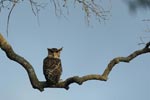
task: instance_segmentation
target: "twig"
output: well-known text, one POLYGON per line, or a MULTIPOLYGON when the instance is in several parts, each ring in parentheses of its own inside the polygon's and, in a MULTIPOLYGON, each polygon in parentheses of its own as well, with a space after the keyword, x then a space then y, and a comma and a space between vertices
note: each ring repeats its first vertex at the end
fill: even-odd
POLYGON ((18 0, 15 1, 15 0, 13 2, 13 4, 9 12, 7 20, 7 30, 6 28, 7 38, 8 36, 8 32, 9 26, 10 16, 13 10, 18 2, 18 0))

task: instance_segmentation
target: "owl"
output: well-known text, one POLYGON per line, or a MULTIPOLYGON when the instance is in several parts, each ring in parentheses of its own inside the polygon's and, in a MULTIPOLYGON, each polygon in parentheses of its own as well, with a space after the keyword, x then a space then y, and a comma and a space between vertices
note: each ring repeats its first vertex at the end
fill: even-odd
POLYGON ((43 61, 43 73, 48 84, 53 85, 57 84, 59 82, 61 74, 62 74, 62 68, 61 64, 60 53, 62 50, 62 48, 59 49, 55 48, 48 48, 48 55, 43 61))

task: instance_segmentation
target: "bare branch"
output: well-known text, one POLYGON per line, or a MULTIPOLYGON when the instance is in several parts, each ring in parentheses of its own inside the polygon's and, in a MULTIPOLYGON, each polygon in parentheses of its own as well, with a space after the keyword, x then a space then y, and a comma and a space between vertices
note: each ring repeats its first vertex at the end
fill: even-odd
POLYGON ((36 16, 37 16, 41 8, 43 8, 47 5, 44 3, 40 3, 36 1, 32 0, 29 0, 33 14, 36 16))
POLYGON ((110 62, 106 68, 103 74, 101 75, 104 76, 107 80, 107 78, 113 67, 117 64, 121 62, 125 62, 128 63, 132 60, 138 56, 142 54, 149 53, 150 53, 150 47, 149 49, 150 43, 149 41, 144 48, 140 50, 138 50, 130 54, 129 56, 125 57, 117 57, 110 61, 110 62))
MULTIPOLYGON (((64 16, 65 18, 65 15, 63 11, 66 11, 67 9, 67 15, 69 12, 69 7, 66 5, 71 5, 71 3, 79 5, 83 11, 84 15, 85 15, 85 19, 88 25, 89 25, 89 24, 93 17, 94 18, 100 22, 102 20, 106 20, 108 19, 107 15, 108 16, 110 10, 104 10, 100 1, 102 0, 72 0, 74 1, 66 0, 49 0, 53 5, 55 10, 55 14, 58 16, 64 16)), ((6 31, 8 37, 8 35, 10 19, 13 9, 14 11, 15 6, 21 2, 24 2, 24 0, 1 0, 0 3, 0 13, 2 9, 7 8, 9 12, 7 18, 7 24, 6 31)), ((38 20, 39 16, 39 12, 41 9, 42 8, 47 7, 45 6, 49 3, 45 1, 30 0, 26 0, 28 1, 30 6, 31 6, 31 9, 34 15, 37 16, 37 20, 40 21, 38 20)))
POLYGON ((37 88, 41 91, 44 89, 42 88, 40 83, 38 79, 32 66, 29 62, 19 55, 14 52, 12 48, 9 44, 4 38, 1 33, 0 35, 0 48, 4 51, 5 51, 6 54, 8 58, 20 64, 21 66, 22 64, 23 69, 24 67, 27 72, 31 83, 33 87, 33 88, 37 88))
POLYGON ((12 0, 13 4, 9 12, 7 20, 7 27, 6 32, 7 30, 7 37, 8 35, 9 24, 10 16, 12 12, 19 0, 13 0, 13 2, 12 0))
POLYGON ((129 56, 125 57, 117 57, 110 61, 110 62, 104 71, 102 75, 95 74, 87 75, 81 77, 77 76, 75 76, 68 78, 65 80, 60 82, 55 85, 51 85, 49 84, 45 81, 39 81, 34 70, 34 69, 30 63, 25 59, 19 55, 14 52, 12 48, 9 44, 4 38, 1 33, 0 36, 0 47, 6 54, 8 58, 18 63, 26 70, 30 80, 31 84, 34 89, 39 89, 37 90, 43 91, 45 87, 46 88, 65 88, 67 90, 69 89, 69 85, 71 85, 73 83, 77 83, 79 85, 83 85, 81 84, 87 81, 92 80, 107 81, 108 77, 109 74, 114 66, 120 62, 127 62, 127 63, 129 62, 138 56, 146 53, 150 53, 150 47, 149 49, 150 43, 149 41, 144 48, 140 50, 138 50, 130 54, 129 56))
POLYGON ((43 83, 43 87, 46 88, 65 88, 67 91, 69 89, 69 85, 73 83, 75 83, 79 85, 82 85, 82 83, 90 80, 97 80, 106 81, 106 80, 103 76, 95 74, 90 74, 92 75, 86 75, 81 77, 77 76, 75 76, 68 78, 64 81, 58 83, 58 84, 51 86, 45 82, 41 82, 43 83))
POLYGON ((99 4, 101 4, 100 0, 74 0, 83 6, 82 7, 82 8, 85 14, 85 18, 88 23, 89 24, 92 17, 93 17, 97 18, 95 19, 99 21, 103 20, 107 20, 109 18, 107 17, 110 11, 111 10, 104 10, 104 8, 99 4))
MULTIPOLYGON (((21 2, 23 2, 23 0, 1 0, 0 3, 0 11, 1 13, 2 9, 7 8, 9 11, 7 18, 7 24, 6 31, 8 37, 9 26, 10 20, 10 19, 12 12, 17 4, 21 2)), ((31 9, 34 15, 37 16, 37 20, 38 18, 38 14, 41 8, 43 8, 47 5, 43 3, 41 3, 37 2, 39 1, 29 0, 30 6, 31 4, 31 9)))

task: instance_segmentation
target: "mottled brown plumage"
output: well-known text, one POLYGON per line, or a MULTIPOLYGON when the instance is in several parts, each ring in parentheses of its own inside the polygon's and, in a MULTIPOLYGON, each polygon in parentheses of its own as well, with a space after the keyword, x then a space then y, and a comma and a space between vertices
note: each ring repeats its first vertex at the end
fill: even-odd
POLYGON ((52 85, 57 84, 59 82, 61 74, 62 74, 62 69, 60 57, 60 52, 62 49, 63 48, 58 49, 54 48, 50 49, 48 49, 48 56, 44 59, 43 64, 43 72, 47 82, 52 85))

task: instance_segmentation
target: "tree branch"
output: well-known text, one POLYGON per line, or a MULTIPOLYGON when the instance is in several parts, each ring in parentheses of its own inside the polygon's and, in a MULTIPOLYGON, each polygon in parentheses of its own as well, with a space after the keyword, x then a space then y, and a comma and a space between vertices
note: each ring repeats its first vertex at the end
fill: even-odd
POLYGON ((8 58, 20 64, 21 66, 22 64, 23 69, 24 67, 27 72, 31 83, 33 87, 34 88, 38 88, 41 92, 43 90, 43 86, 42 88, 41 85, 38 79, 32 66, 29 62, 22 57, 15 53, 12 48, 9 44, 4 38, 1 33, 0 36, 0 47, 6 54, 8 58))
POLYGON ((103 76, 107 79, 108 76, 114 66, 120 62, 124 62, 128 63, 132 60, 138 56, 142 54, 149 53, 150 53, 150 47, 149 49, 150 43, 149 41, 144 48, 140 50, 138 50, 130 54, 129 56, 125 57, 117 57, 110 61, 110 62, 106 68, 102 75, 103 76))
POLYGON ((34 70, 34 69, 30 63, 25 59, 19 55, 15 53, 12 47, 11 46, 5 39, 2 35, 1 33, 0 35, 0 47, 6 54, 8 58, 18 63, 26 70, 30 80, 31 84, 34 89, 39 89, 37 90, 43 91, 45 87, 46 88, 65 88, 67 90, 69 89, 69 85, 71 85, 73 83, 77 83, 78 85, 82 85, 82 83, 83 83, 90 80, 94 80, 107 81, 108 77, 109 74, 114 66, 120 62, 129 62, 135 58, 136 57, 142 54, 149 53, 150 53, 150 47, 149 49, 150 43, 149 41, 144 48, 140 50, 138 50, 130 54, 129 56, 125 57, 117 57, 110 61, 110 62, 104 71, 102 75, 94 74, 82 76, 83 77, 76 76, 68 78, 65 80, 60 82, 55 85, 51 85, 49 84, 45 81, 39 81, 34 70))

